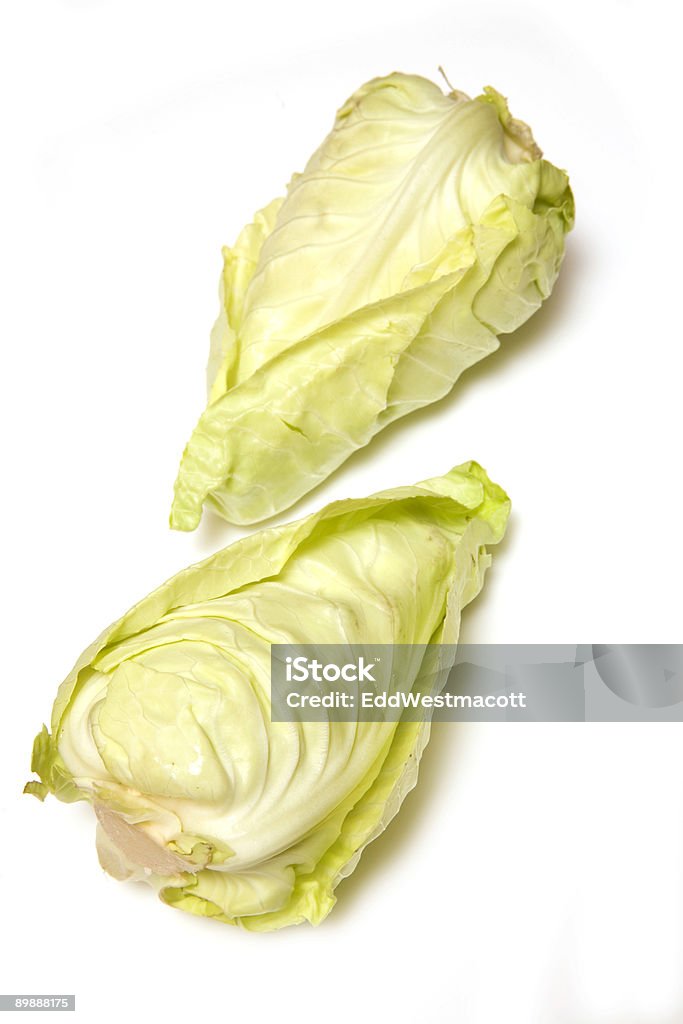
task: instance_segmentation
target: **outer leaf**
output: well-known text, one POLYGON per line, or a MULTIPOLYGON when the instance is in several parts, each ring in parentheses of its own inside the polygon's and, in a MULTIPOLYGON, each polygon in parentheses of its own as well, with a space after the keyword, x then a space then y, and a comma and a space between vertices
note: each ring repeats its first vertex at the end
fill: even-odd
POLYGON ((219 287, 220 313, 212 331, 210 353, 207 369, 207 379, 210 401, 214 401, 234 383, 234 372, 238 351, 237 339, 242 325, 244 296, 256 269, 263 243, 273 230, 277 214, 284 200, 278 197, 256 214, 254 221, 243 229, 234 247, 224 247, 223 252, 224 265, 219 287))

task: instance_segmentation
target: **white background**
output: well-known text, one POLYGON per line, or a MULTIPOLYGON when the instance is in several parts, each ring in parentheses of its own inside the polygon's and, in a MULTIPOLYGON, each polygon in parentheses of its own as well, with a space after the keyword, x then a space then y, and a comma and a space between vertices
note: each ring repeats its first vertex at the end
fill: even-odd
POLYGON ((421 782, 386 835, 368 850, 324 926, 255 936, 165 909, 145 887, 119 885, 100 872, 89 809, 21 797, 34 733, 47 718, 58 682, 102 627, 173 572, 235 538, 239 532, 209 515, 196 535, 173 534, 165 526, 178 457, 204 401, 204 369, 223 244, 300 168, 331 125, 335 108, 365 79, 397 69, 435 76, 442 63, 455 87, 474 93, 490 82, 509 97, 513 113, 529 122, 548 158, 569 170, 577 201, 577 224, 555 294, 540 313, 462 380, 450 399, 393 427, 294 510, 297 516, 322 503, 439 473, 474 457, 512 494, 515 515, 478 604, 467 613, 464 640, 485 642, 681 642, 680 323, 681 168, 678 34, 662 2, 397 3, 348 0, 340 4, 34 0, 3 4, 0 63, 2 106, 2 534, 3 556, 1 910, 5 947, 0 963, 0 992, 75 992, 82 1021, 191 1020, 461 1022, 479 1024, 681 1024, 683 1017, 683 726, 441 726, 425 755, 421 782))

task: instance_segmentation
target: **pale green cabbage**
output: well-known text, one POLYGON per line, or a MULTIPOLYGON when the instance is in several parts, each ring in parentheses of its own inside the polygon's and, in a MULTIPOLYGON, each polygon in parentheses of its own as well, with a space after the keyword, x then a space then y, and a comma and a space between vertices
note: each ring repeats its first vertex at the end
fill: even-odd
POLYGON ((331 132, 300 174, 293 177, 284 199, 275 199, 243 230, 233 248, 224 250, 220 314, 213 331, 208 371, 210 400, 184 452, 176 484, 170 525, 183 530, 196 528, 205 502, 234 524, 257 522, 293 504, 390 422, 445 395, 463 371, 498 347, 497 335, 512 331, 532 315, 552 289, 563 256, 565 235, 573 223, 573 201, 566 174, 543 159, 528 127, 510 116, 505 99, 490 87, 474 100, 457 91, 446 95, 432 82, 416 76, 394 74, 368 82, 342 106, 331 132))
POLYGON ((302 520, 251 535, 171 579, 112 625, 86 650, 58 691, 49 734, 45 727, 36 739, 32 767, 42 779, 26 785, 30 793, 91 802, 98 819, 98 850, 102 865, 117 878, 142 878, 154 886, 167 904, 254 930, 268 930, 307 920, 317 925, 333 907, 335 885, 354 868, 363 847, 383 830, 416 780, 418 762, 430 730, 426 722, 270 722, 270 647, 272 643, 385 643, 456 644, 461 610, 479 592, 490 558, 484 546, 501 540, 510 509, 506 495, 476 463, 468 463, 439 478, 362 499, 337 502, 302 520))

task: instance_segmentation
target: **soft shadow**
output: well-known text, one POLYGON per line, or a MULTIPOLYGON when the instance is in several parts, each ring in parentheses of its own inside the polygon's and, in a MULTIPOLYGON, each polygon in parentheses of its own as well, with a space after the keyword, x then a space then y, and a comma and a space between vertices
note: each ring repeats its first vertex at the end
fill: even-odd
MULTIPOLYGON (((345 918, 355 914, 355 904, 366 898, 371 889, 373 879, 386 870, 388 857, 397 856, 401 846, 405 847, 412 837, 419 834, 423 822, 427 820, 439 790, 451 783, 445 766, 452 768, 452 758, 449 754, 451 747, 456 743, 460 759, 464 760, 464 754, 472 732, 463 727, 463 723, 441 722, 432 726, 431 737, 421 759, 417 785, 407 796, 398 813, 388 825, 386 830, 363 851, 361 858, 352 875, 342 881, 336 891, 338 901, 332 913, 324 925, 326 931, 331 930, 336 926, 343 927, 345 918)), ((415 870, 420 870, 416 863, 415 870)))
POLYGON ((217 551, 243 536, 245 530, 252 531, 257 528, 261 528, 262 524, 258 524, 254 527, 240 527, 229 523, 209 508, 205 506, 203 510, 202 518, 195 534, 197 541, 197 546, 203 548, 209 544, 212 550, 217 551))

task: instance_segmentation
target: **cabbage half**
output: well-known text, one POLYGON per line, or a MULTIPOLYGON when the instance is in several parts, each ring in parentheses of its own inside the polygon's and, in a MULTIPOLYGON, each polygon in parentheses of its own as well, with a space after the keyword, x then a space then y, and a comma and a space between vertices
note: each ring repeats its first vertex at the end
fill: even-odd
POLYGON ((259 212, 224 256, 220 314, 213 331, 208 371, 210 400, 184 452, 175 489, 170 525, 184 531, 197 527, 205 501, 232 523, 255 523, 293 504, 390 422, 446 395, 462 372, 498 347, 497 334, 511 332, 533 314, 552 289, 563 256, 565 235, 573 223, 573 201, 566 174, 543 159, 527 125, 512 118, 503 97, 490 88, 474 100, 457 91, 445 96, 436 85, 420 77, 395 74, 368 82, 341 107, 332 131, 282 197, 259 212))
POLYGON ((270 722, 270 647, 272 643, 456 644, 462 608, 479 593, 490 558, 484 546, 501 540, 509 512, 509 500, 476 463, 467 463, 442 477, 363 499, 336 502, 303 520, 251 535, 171 579, 124 615, 87 649, 59 690, 52 714, 51 736, 45 727, 35 740, 32 768, 41 778, 25 788, 42 799, 50 791, 63 801, 89 800, 98 819, 98 852, 103 867, 116 878, 143 878, 157 889, 163 901, 187 911, 256 930, 269 930, 306 920, 317 925, 333 907, 335 885, 354 868, 363 848, 385 828, 416 781, 418 762, 430 730, 426 722, 270 722))

